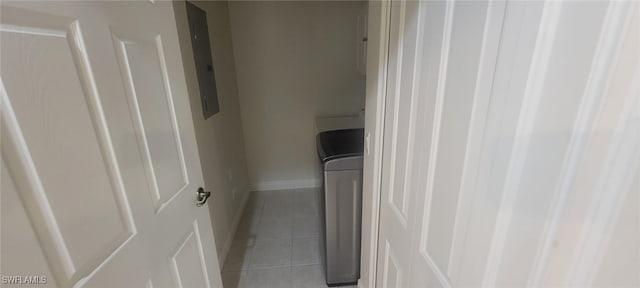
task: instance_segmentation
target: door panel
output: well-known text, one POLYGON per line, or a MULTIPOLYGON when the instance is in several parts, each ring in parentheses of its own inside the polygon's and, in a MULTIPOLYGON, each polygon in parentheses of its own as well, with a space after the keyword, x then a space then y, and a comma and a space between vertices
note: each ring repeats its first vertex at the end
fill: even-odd
POLYGON ((94 269, 130 237, 135 230, 111 143, 95 91, 90 88, 96 84, 87 61, 79 24, 64 17, 60 17, 18 9, 4 8, 3 13, 2 41, 3 115, 3 138, 3 151, 8 150, 9 164, 24 167, 11 173, 20 179, 21 194, 32 203, 28 210, 29 216, 41 225, 36 227, 42 237, 49 239, 48 248, 52 262, 56 263, 57 275, 64 282, 88 270, 94 269), (73 201, 69 201, 68 190, 86 187, 83 192, 73 195, 73 201))
POLYGON ((2 209, 2 270, 22 275, 46 275, 48 282, 61 287, 174 287, 179 283, 189 287, 222 287, 207 207, 195 208, 195 193, 202 180, 184 77, 171 3, 131 2, 4 2, 2 6, 1 38, 2 52, 2 146, 3 178, 2 201, 14 201, 15 209, 2 209), (45 266, 37 271, 20 265, 23 260, 9 258, 6 243, 14 243, 22 238, 27 252, 22 257, 45 266), (4 220, 13 219, 29 223, 14 234, 5 230, 4 220), (178 268, 185 273, 183 282, 175 282, 170 271, 178 268))
POLYGON ((483 59, 483 40, 488 7, 487 3, 478 2, 455 6, 449 27, 446 74, 443 85, 442 98, 437 108, 440 115, 437 138, 431 141, 437 141, 437 152, 433 161, 433 174, 430 185, 430 202, 439 204, 429 206, 427 210, 429 214, 426 235, 433 235, 426 244, 426 248, 436 264, 440 267, 447 267, 452 241, 458 194, 450 191, 459 191, 462 176, 467 139, 469 132, 472 113, 481 113, 485 111, 472 111, 475 98, 479 96, 475 93, 476 84, 481 72, 478 67, 483 59))
POLYGON ((390 68, 387 89, 381 211, 381 240, 379 265, 383 270, 378 272, 379 283, 387 283, 388 287, 451 286, 448 270, 453 243, 458 194, 460 188, 469 137, 477 137, 470 132, 475 119, 486 115, 489 91, 483 81, 491 81, 498 43, 504 12, 504 3, 464 2, 409 2, 392 3, 390 68), (404 216, 394 211, 400 211, 389 196, 403 190, 406 203, 404 216), (388 176, 402 166, 402 187, 387 185, 397 180, 388 176), (400 77, 412 81, 395 81, 400 77), (389 282, 392 274, 396 282, 389 282), (404 155, 399 162, 397 155, 404 155), (400 104, 411 101, 404 107, 400 104), (399 122, 403 125, 390 125, 399 122))
POLYGON ((388 240, 385 244, 384 262, 382 279, 383 283, 382 287, 402 287, 403 274, 401 273, 406 269, 398 266, 398 262, 394 253, 390 246, 388 240))
POLYGON ((211 287, 207 273, 206 262, 203 256, 202 249, 202 245, 197 220, 193 224, 193 229, 188 234, 181 246, 171 258, 172 264, 171 268, 174 276, 175 287, 211 287), (201 269, 193 269, 197 267, 201 269))
MULTIPOLYGON (((598 33, 577 33, 581 31, 599 31, 607 5, 606 1, 587 5, 583 3, 566 3, 557 16, 558 25, 540 31, 540 37, 549 37, 542 42, 538 42, 540 54, 534 53, 534 57, 540 56, 538 61, 532 65, 527 86, 542 86, 537 92, 531 88, 526 89, 518 118, 509 120, 518 123, 514 135, 524 135, 515 139, 507 168, 507 173, 503 188, 503 198, 500 204, 504 211, 519 211, 508 216, 499 212, 489 259, 492 264, 487 269, 494 269, 497 261, 501 261, 499 271, 487 270, 489 277, 495 277, 496 285, 511 286, 520 286, 527 285, 528 277, 537 249, 526 248, 534 246, 543 233, 545 222, 543 215, 548 214, 554 189, 558 182, 571 133, 581 101, 585 99, 582 94, 586 85, 590 64, 598 38, 598 33)), ((549 10, 558 8, 545 7, 541 21, 552 21, 549 10)))
MULTIPOLYGON (((29 218, 24 208, 20 203, 19 192, 17 187, 9 173, 4 161, 2 161, 0 184, 3 192, 2 197, 1 208, 4 214, 13 216, 12 218, 2 217, 1 222, 2 228, 13 232, 3 236, 0 248, 2 251, 2 257, 6 259, 16 259, 11 265, 3 265, 2 273, 6 276, 13 275, 23 275, 22 272, 29 271, 36 275, 44 276, 48 281, 39 283, 49 285, 46 287, 60 287, 53 280, 53 274, 47 263, 44 253, 41 249, 32 250, 32 247, 38 247, 38 237, 29 222, 29 218)), ((30 287, 37 287, 36 284, 30 287)))
POLYGON ((140 39, 120 36, 123 32, 113 33, 114 42, 123 77, 126 86, 131 114, 138 134, 138 141, 143 158, 149 186, 156 209, 160 209, 163 204, 186 187, 188 182, 181 141, 178 136, 176 116, 167 73, 166 61, 161 35, 149 35, 148 39, 140 39), (172 127, 170 131, 166 131, 166 127, 172 127))
POLYGON ((628 2, 420 2, 413 11, 403 10, 408 4, 393 2, 392 7, 388 80, 387 85, 378 270, 378 284, 382 287, 440 287, 475 286, 498 287, 555 286, 585 287, 594 286, 638 286, 640 277, 630 271, 640 267, 640 226, 638 194, 640 145, 640 4, 628 2), (396 213, 400 207, 392 196, 397 192, 408 198, 407 214, 396 213), (394 174, 399 168, 408 173, 402 185, 395 185, 394 174), (419 85, 398 81, 398 77, 411 79, 419 85), (417 25, 417 29, 405 25, 417 25))
POLYGON ((406 236, 411 233, 410 226, 409 204, 413 202, 408 185, 412 179, 409 171, 411 159, 413 123, 417 110, 415 87, 417 84, 412 76, 420 49, 421 41, 416 36, 422 23, 418 17, 418 7, 423 3, 411 1, 392 2, 391 34, 388 81, 386 91, 387 97, 386 101, 385 134, 389 137, 384 137, 383 168, 381 188, 384 192, 381 197, 380 235, 378 251, 378 264, 377 283, 383 287, 402 287, 406 285, 410 267, 404 260, 410 257, 410 239, 406 236))

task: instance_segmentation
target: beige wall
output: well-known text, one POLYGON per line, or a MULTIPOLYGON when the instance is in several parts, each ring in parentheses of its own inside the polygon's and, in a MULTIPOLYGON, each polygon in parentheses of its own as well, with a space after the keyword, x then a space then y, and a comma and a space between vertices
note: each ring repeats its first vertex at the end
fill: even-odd
POLYGON ((282 2, 270 1, 252 2, 238 1, 229 3, 230 18, 247 155, 251 188, 257 190, 316 186, 320 183, 315 145, 314 120, 316 116, 336 116, 357 115, 364 106, 364 77, 357 69, 357 15, 363 12, 364 2, 345 1, 341 2, 282 2))
POLYGON ((233 235, 248 194, 248 179, 239 103, 234 60, 229 23, 227 3, 223 1, 207 2, 191 2, 206 11, 211 44, 214 68, 220 107, 220 112, 204 121, 203 117, 192 49, 187 22, 185 2, 177 1, 174 5, 179 35, 193 118, 203 175, 206 189, 212 192, 212 196, 209 202, 209 206, 217 248, 221 266, 232 241, 233 235))

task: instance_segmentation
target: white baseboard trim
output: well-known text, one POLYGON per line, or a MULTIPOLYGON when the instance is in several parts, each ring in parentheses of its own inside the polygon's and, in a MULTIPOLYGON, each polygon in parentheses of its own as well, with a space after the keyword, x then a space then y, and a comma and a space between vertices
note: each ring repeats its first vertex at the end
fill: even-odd
POLYGON ((321 179, 300 179, 298 180, 293 180, 271 181, 264 181, 256 183, 253 183, 250 185, 251 191, 258 191, 281 190, 311 188, 321 187, 321 179))
POLYGON ((249 197, 250 197, 251 191, 246 191, 244 198, 241 203, 240 207, 237 211, 230 228, 230 232, 224 240, 224 244, 222 249, 218 256, 219 263, 221 271, 222 271, 224 265, 230 249, 233 243, 238 227, 239 223, 246 208, 249 197))

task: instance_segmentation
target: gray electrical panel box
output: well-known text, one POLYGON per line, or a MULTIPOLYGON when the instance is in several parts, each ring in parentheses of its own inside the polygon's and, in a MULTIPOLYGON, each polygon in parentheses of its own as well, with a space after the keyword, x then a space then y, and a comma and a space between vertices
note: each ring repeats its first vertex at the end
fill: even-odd
POLYGON ((220 111, 219 108, 214 70, 212 59, 207 22, 206 12, 191 3, 186 2, 187 13, 195 63, 201 99, 204 118, 206 119, 220 111))

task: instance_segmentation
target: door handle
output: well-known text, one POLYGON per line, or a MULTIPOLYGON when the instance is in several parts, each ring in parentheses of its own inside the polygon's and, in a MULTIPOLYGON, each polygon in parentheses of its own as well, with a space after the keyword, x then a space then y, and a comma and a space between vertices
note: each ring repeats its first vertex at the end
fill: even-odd
POLYGON ((201 187, 199 187, 197 191, 197 199, 196 206, 199 207, 200 207, 206 203, 211 194, 211 192, 207 191, 203 191, 205 190, 201 187))

